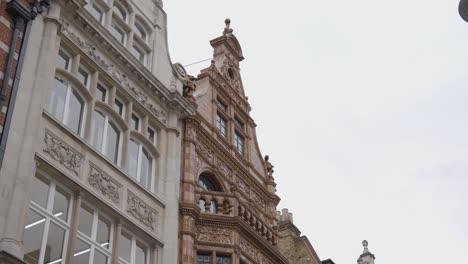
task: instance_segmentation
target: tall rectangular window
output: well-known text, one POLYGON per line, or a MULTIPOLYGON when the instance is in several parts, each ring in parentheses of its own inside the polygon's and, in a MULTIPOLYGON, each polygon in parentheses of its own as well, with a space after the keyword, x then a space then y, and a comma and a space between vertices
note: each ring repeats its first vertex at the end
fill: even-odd
POLYGON ((28 263, 63 263, 64 252, 66 241, 65 241, 70 229, 70 219, 69 215, 71 211, 72 197, 70 193, 53 182, 41 176, 36 176, 33 181, 31 201, 24 229, 23 239, 24 245, 24 260, 28 263))
POLYGON ((60 50, 59 53, 59 55, 57 59, 57 67, 65 70, 69 70, 71 58, 67 53, 62 50, 60 50))
POLYGON ((86 6, 90 14, 101 24, 105 23, 104 22, 104 13, 103 9, 96 4, 97 3, 91 2, 90 4, 86 6))
POLYGON ((219 133, 225 138, 227 137, 227 128, 226 123, 227 123, 225 119, 218 113, 217 112, 216 121, 216 127, 219 133))
POLYGON ((119 115, 123 117, 124 113, 124 104, 121 100, 116 98, 114 102, 113 110, 114 109, 118 114, 119 112, 119 115))
POLYGON ((107 89, 103 86, 104 85, 99 84, 98 83, 96 91, 96 95, 95 96, 97 100, 102 100, 100 101, 106 102, 107 89))
POLYGON ((243 156, 244 152, 244 138, 236 131, 234 134, 234 145, 238 153, 242 154, 243 156))
POLYGON ((120 28, 117 24, 113 23, 112 23, 111 27, 110 32, 114 38, 118 40, 121 44, 125 45, 125 41, 126 35, 123 29, 120 28))
POLYGON ((119 263, 128 264, 147 264, 149 259, 148 246, 144 244, 141 240, 134 235, 123 230, 121 231, 120 238, 119 262, 119 263))
POLYGON ((140 127, 140 118, 134 114, 132 114, 131 121, 131 129, 133 129, 137 131, 139 131, 140 127))
POLYGON ((88 70, 82 66, 80 66, 78 72, 78 79, 82 82, 85 87, 88 87, 89 85, 89 80, 90 74, 88 70))

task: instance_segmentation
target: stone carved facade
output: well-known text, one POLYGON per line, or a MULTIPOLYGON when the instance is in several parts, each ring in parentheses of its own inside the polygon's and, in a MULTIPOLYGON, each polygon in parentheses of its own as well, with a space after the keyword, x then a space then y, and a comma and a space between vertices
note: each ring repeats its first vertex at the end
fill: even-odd
POLYGON ((277 233, 275 229, 276 219, 274 213, 280 198, 268 187, 268 171, 261 154, 256 147, 255 124, 249 115, 248 102, 243 90, 239 67, 239 63, 243 58, 240 46, 227 20, 226 28, 223 35, 210 42, 214 50, 214 57, 209 67, 201 71, 195 81, 196 89, 193 94, 198 111, 196 115, 185 120, 184 143, 183 157, 185 166, 181 186, 181 226, 185 228, 180 233, 180 264, 191 264, 196 263, 197 254, 206 254, 210 252, 212 256, 223 256, 231 259, 231 263, 288 264, 277 248, 277 233), (217 121, 218 110, 223 112, 226 130, 222 131, 217 121), (234 144, 234 133, 239 133, 243 139, 242 150, 234 144), (194 222, 198 230, 195 234, 184 230, 194 222))
POLYGON ((88 183, 93 187, 100 191, 103 195, 107 197, 115 203, 120 203, 121 185, 110 177, 102 172, 98 169, 91 165, 88 179, 88 183))
POLYGON ((51 158, 57 161, 66 168, 71 171, 78 177, 82 163, 82 156, 74 150, 69 146, 48 132, 47 131, 44 138, 45 146, 43 150, 46 154, 47 152, 51 158))
POLYGON ((214 227, 206 227, 202 226, 197 228, 197 240, 200 241, 215 243, 226 244, 233 244, 234 236, 234 231, 232 230, 225 229, 214 227))
POLYGON ((146 226, 153 230, 155 230, 155 228, 157 220, 157 214, 155 210, 151 208, 134 194, 130 192, 128 192, 127 201, 127 211, 139 221, 145 225, 146 226))

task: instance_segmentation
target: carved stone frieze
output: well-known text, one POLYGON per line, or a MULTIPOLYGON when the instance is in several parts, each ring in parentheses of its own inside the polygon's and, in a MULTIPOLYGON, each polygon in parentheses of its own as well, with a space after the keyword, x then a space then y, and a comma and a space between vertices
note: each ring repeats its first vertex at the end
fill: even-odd
POLYGON ((253 260, 256 262, 258 262, 261 257, 261 255, 259 251, 247 241, 245 239, 241 238, 240 243, 240 247, 243 252, 253 260))
POLYGON ((93 187, 101 192, 105 196, 106 196, 114 202, 116 203, 120 203, 121 185, 116 181, 96 168, 92 165, 91 165, 88 179, 88 183, 93 187))
POLYGON ((218 161, 217 169, 219 173, 228 179, 232 180, 232 171, 223 161, 219 160, 218 161))
POLYGON ((236 179, 238 189, 243 192, 249 197, 250 197, 250 189, 247 185, 244 180, 243 180, 238 176, 236 179))
POLYGON ((130 192, 128 192, 127 203, 127 212, 128 212, 138 220, 146 226, 153 230, 155 229, 156 222, 157 218, 157 215, 156 211, 149 206, 137 197, 137 196, 130 192))
POLYGON ((212 149, 210 149, 208 145, 200 141, 199 141, 196 147, 196 150, 205 160, 211 164, 213 164, 214 160, 214 153, 212 149))
POLYGON ((266 208, 266 204, 264 200, 254 191, 251 191, 250 194, 251 194, 251 198, 256 205, 260 206, 262 210, 265 210, 266 208))
POLYGON ((233 244, 234 242, 234 231, 232 230, 220 228, 199 226, 198 228, 197 226, 197 240, 200 241, 211 242, 225 244, 233 244))
POLYGON ((76 151, 48 132, 46 132, 44 140, 45 144, 43 151, 46 153, 48 153, 51 158, 57 161, 66 168, 71 171, 78 177, 80 170, 82 162, 82 156, 76 151))
POLYGON ((62 25, 61 30, 62 34, 67 37, 83 51, 87 55, 96 63, 101 67, 118 83, 125 89, 131 93, 134 98, 138 101, 153 114, 163 123, 166 124, 168 117, 168 113, 155 107, 152 103, 148 101, 148 96, 142 91, 131 84, 127 76, 118 69, 111 63, 96 53, 96 47, 87 41, 83 40, 75 33, 71 30, 69 24, 64 21, 61 21, 62 25))

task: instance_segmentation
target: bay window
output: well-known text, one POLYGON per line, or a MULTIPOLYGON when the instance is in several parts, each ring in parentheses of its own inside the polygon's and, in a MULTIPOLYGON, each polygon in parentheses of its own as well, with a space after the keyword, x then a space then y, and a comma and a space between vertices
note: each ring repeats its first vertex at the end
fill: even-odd
POLYGON ((55 77, 54 84, 48 105, 48 111, 60 121, 68 127, 74 132, 79 135, 81 130, 82 121, 84 106, 84 102, 81 98, 79 94, 75 91, 69 83, 58 77, 55 77))

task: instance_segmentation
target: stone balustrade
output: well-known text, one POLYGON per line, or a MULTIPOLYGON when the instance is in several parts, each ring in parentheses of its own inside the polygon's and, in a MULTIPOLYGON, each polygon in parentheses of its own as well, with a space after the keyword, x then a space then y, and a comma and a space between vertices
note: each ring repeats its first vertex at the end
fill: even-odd
POLYGON ((202 214, 203 213, 234 216, 235 201, 234 196, 223 193, 213 192, 201 191, 196 193, 196 198, 199 202, 202 214))
POLYGON ((254 214, 246 207, 241 204, 239 204, 238 209, 238 216, 240 216, 243 220, 249 224, 263 237, 273 245, 277 245, 277 239, 275 235, 276 233, 266 224, 257 216, 254 214))

